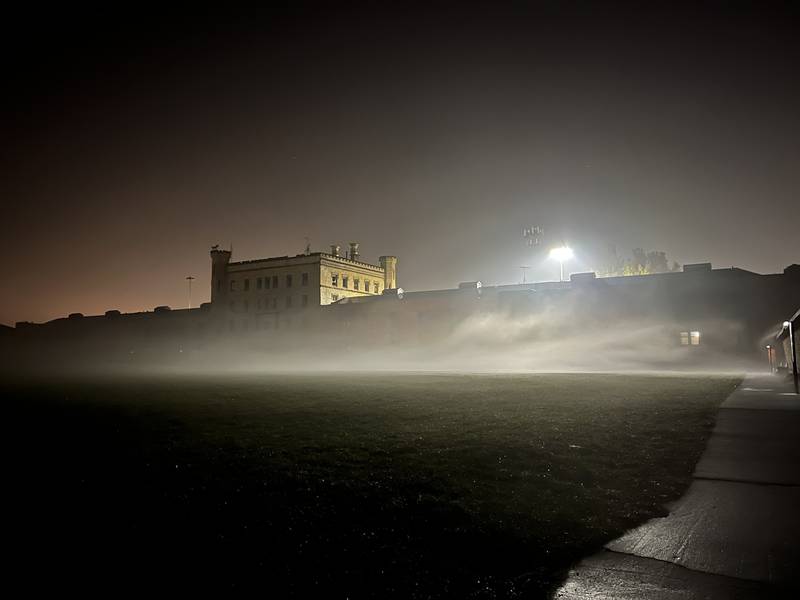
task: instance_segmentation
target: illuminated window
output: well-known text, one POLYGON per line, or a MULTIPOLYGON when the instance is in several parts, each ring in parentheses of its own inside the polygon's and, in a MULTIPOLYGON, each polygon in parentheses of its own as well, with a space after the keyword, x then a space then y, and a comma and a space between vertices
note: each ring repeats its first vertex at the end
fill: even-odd
POLYGON ((685 346, 689 345, 689 332, 681 332, 680 335, 680 341, 681 345, 685 346))
POLYGON ((354 279, 353 284, 354 284, 353 287, 354 290, 359 290, 359 279, 354 279))
POLYGON ((342 279, 342 287, 344 288, 348 288, 348 278, 347 276, 343 276, 342 279))
POLYGON ((690 334, 690 341, 691 345, 695 345, 695 346, 700 344, 700 332, 698 331, 691 331, 690 334))
POLYGON ((250 285, 250 281, 249 279, 245 279, 244 282, 244 291, 249 291, 250 285))
POLYGON ((309 278, 309 274, 307 273, 302 273, 301 280, 301 285, 303 286, 307 286, 308 284, 309 278))
POLYGON ((331 276, 332 286, 337 287, 338 285, 338 274, 331 274, 331 276))

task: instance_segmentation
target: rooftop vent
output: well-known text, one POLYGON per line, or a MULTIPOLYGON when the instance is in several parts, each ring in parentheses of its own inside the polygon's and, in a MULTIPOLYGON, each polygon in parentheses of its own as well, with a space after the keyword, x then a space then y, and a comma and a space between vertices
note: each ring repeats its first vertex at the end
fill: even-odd
POLYGON ((341 249, 339 245, 332 244, 330 247, 331 251, 330 254, 335 257, 339 257, 340 255, 340 251, 341 249))
POLYGON ((581 273, 572 273, 570 276, 570 282, 582 282, 591 281, 596 279, 596 272, 583 272, 581 273))
POLYGON ((682 267, 684 272, 710 272, 712 269, 712 264, 709 262, 702 263, 686 264, 682 267))
POLYGON ((382 295, 387 296, 394 296, 399 299, 403 299, 404 294, 404 290, 401 288, 388 288, 383 290, 382 295))

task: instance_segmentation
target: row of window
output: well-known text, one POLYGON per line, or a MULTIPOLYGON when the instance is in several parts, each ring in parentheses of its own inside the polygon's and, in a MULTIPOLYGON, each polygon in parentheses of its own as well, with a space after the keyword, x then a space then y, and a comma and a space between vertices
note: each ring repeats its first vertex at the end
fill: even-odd
MULTIPOLYGON (((279 276, 274 275, 270 277, 259 277, 255 279, 255 287, 257 290, 268 289, 277 289, 279 286, 279 276)), ((294 280, 293 274, 285 274, 285 287, 289 288, 293 286, 294 280)), ((308 286, 309 282, 309 273, 301 273, 300 286, 308 286)), ((249 291, 251 286, 251 280, 246 278, 242 282, 242 291, 249 291)), ((230 291, 238 291, 238 285, 237 280, 230 279, 230 291)), ((218 280, 218 289, 221 284, 218 280)))
POLYGON ((701 332, 697 331, 680 332, 680 339, 681 345, 686 346, 692 345, 693 346, 700 345, 700 333, 701 332))
MULTIPOLYGON (((261 311, 266 310, 277 310, 279 306, 278 298, 264 298, 258 299, 255 305, 257 310, 261 311)), ((250 312, 250 300, 244 300, 239 302, 235 301, 231 301, 229 305, 231 311, 235 311, 240 308, 243 312, 250 312)), ((296 306, 292 296, 287 296, 284 300, 284 307, 288 309, 296 306)), ((309 303, 309 296, 304 294, 300 298, 300 307, 307 307, 309 303)))
MULTIPOLYGON (((331 274, 331 285, 334 287, 341 287, 345 289, 349 289, 349 276, 345 275, 341 275, 341 286, 339 286, 340 280, 339 274, 331 274)), ((363 285, 363 291, 368 292, 370 291, 370 284, 372 284, 373 293, 379 293, 379 283, 376 281, 371 282, 368 280, 364 280, 363 285)), ((357 278, 353 278, 353 289, 359 292, 361 284, 360 280, 357 278)))

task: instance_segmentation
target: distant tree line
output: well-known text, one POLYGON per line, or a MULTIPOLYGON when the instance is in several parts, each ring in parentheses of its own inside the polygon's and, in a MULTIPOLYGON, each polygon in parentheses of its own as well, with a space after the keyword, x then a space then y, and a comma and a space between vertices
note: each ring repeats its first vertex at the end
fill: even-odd
POLYGON ((671 267, 665 252, 656 250, 646 251, 641 248, 634 248, 630 257, 618 254, 616 246, 611 245, 609 249, 609 255, 604 265, 597 272, 598 276, 606 277, 642 275, 679 271, 682 267, 674 260, 671 267))

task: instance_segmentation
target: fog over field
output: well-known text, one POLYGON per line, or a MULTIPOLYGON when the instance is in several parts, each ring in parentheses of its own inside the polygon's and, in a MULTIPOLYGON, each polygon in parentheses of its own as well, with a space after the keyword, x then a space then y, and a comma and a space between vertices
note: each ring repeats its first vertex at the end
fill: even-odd
MULTIPOLYGON (((110 372, 267 372, 348 370, 365 371, 474 371, 478 372, 639 371, 699 371, 727 372, 764 368, 760 361, 712 349, 705 336, 696 348, 680 344, 680 332, 671 321, 640 318, 597 320, 577 319, 570 307, 552 306, 535 314, 513 315, 502 311, 480 312, 410 331, 397 327, 391 331, 352 318, 317 330, 312 326, 285 330, 229 332, 203 337, 190 337, 168 333, 147 337, 109 332, 95 337, 61 334, 6 345, 3 363, 8 371, 20 368, 39 371, 110 372)), ((723 319, 704 320, 705 327, 717 337, 736 338, 742 328, 723 319)))

